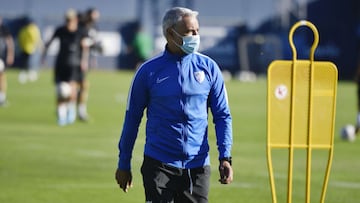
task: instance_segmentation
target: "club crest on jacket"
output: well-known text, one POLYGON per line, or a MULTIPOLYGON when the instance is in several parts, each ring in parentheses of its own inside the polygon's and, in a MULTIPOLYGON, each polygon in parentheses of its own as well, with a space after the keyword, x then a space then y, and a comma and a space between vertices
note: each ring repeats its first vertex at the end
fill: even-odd
POLYGON ((194 75, 197 82, 202 83, 204 81, 205 77, 204 71, 197 71, 193 73, 195 74, 194 75))

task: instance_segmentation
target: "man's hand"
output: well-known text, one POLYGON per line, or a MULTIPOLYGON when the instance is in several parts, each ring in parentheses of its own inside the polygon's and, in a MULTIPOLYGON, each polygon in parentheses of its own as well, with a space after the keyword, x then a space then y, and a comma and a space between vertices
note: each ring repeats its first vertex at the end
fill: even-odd
POLYGON ((233 170, 230 163, 228 161, 224 160, 222 161, 220 161, 219 169, 220 177, 219 182, 222 184, 228 184, 232 182, 233 178, 233 170))
POLYGON ((126 171, 118 169, 117 170, 115 176, 115 178, 120 187, 125 193, 129 191, 127 190, 132 187, 132 175, 131 171, 126 171))

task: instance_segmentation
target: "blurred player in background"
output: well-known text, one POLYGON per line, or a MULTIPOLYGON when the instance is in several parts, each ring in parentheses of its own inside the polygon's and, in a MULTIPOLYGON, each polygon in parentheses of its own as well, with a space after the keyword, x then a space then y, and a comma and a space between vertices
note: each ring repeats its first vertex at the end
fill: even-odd
POLYGON ((151 57, 153 50, 153 42, 151 36, 147 33, 145 31, 140 23, 141 22, 136 22, 135 25, 135 36, 133 41, 129 49, 133 49, 135 55, 136 65, 134 69, 137 69, 140 65, 151 57))
POLYGON ((58 125, 63 126, 75 122, 76 118, 76 108, 77 96, 80 85, 79 82, 84 77, 84 73, 88 67, 88 57, 89 53, 87 43, 87 35, 78 28, 78 16, 76 10, 70 9, 66 12, 65 19, 66 23, 56 29, 53 35, 45 45, 45 48, 43 54, 43 61, 44 61, 47 50, 54 39, 58 38, 60 42, 60 48, 55 62, 54 79, 57 91, 57 107, 58 125), (68 96, 67 91, 69 84, 71 92, 68 96))
POLYGON ((15 51, 13 38, 10 33, 6 26, 3 23, 1 15, 0 18, 0 106, 5 106, 7 100, 6 95, 7 97, 7 82, 6 78, 5 71, 6 66, 12 65, 14 61, 14 57, 15 51))
POLYGON ((29 17, 25 16, 23 19, 24 26, 20 30, 18 35, 18 39, 20 51, 20 59, 21 61, 20 66, 21 70, 19 74, 19 79, 18 77, 20 83, 25 83, 28 81, 33 81, 37 80, 38 76, 37 69, 39 67, 32 67, 35 65, 34 60, 35 56, 43 45, 39 28, 35 22, 29 17))
MULTIPOLYGON (((93 68, 97 66, 97 55, 102 53, 102 46, 98 40, 96 23, 100 17, 100 12, 95 8, 90 8, 83 14, 79 14, 79 29, 81 32, 86 34, 87 38, 86 42, 86 46, 89 47, 89 68, 93 68)), ((78 78, 79 88, 77 105, 78 109, 78 116, 81 121, 87 121, 88 119, 87 106, 89 90, 90 85, 88 80, 87 80, 86 76, 88 69, 82 69, 82 77, 78 78)))
POLYGON ((102 53, 102 47, 101 43, 98 39, 98 31, 97 22, 99 21, 100 17, 100 11, 95 8, 89 8, 83 13, 79 13, 79 29, 83 29, 83 31, 87 34, 89 41, 88 41, 90 49, 90 54, 89 58, 90 62, 89 64, 89 68, 96 67, 97 67, 97 60, 96 56, 102 53))
POLYGON ((136 20, 137 21, 131 21, 123 25, 120 29, 121 36, 124 42, 126 48, 124 52, 120 56, 120 62, 119 66, 124 69, 136 70, 140 65, 151 57, 153 53, 153 40, 152 36, 147 33, 142 25, 140 21, 136 20))
POLYGON ((358 135, 360 128, 360 56, 358 59, 358 65, 357 72, 355 77, 355 81, 357 86, 357 112, 356 121, 355 130, 355 134, 358 135))

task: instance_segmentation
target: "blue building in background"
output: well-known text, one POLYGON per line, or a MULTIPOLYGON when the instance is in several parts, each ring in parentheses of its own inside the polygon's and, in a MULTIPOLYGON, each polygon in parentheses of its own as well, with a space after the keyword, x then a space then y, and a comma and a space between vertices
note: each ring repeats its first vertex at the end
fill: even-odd
MULTIPOLYGON (((221 67, 235 75, 242 71, 249 71, 258 74, 266 74, 267 65, 274 59, 291 59, 292 54, 288 42, 288 33, 290 28, 296 21, 304 19, 309 20, 317 26, 320 36, 320 42, 315 54, 315 60, 328 60, 333 62, 338 66, 340 79, 352 79, 357 67, 358 59, 360 31, 360 4, 358 0, 230 0, 223 1, 213 0, 107 0, 79 0, 75 1, 69 0, 58 1, 54 0, 0 0, 0 14, 11 25, 15 36, 19 25, 15 23, 17 19, 25 15, 32 17, 38 24, 42 31, 43 39, 48 38, 54 28, 63 22, 64 12, 69 8, 74 8, 80 11, 84 11, 91 6, 100 10, 101 16, 98 26, 100 32, 99 36, 104 46, 104 54, 98 57, 98 68, 122 68, 120 59, 125 61, 127 57, 120 57, 126 54, 126 44, 120 30, 125 25, 130 22, 139 21, 154 40, 154 54, 159 53, 164 47, 165 42, 162 37, 161 24, 161 17, 167 9, 173 6, 184 6, 199 11, 201 42, 201 51, 215 59, 221 67)), ((298 50, 299 58, 308 58, 308 52, 313 40, 311 32, 306 30, 295 33, 295 43, 298 50)), ((50 52, 50 58, 56 54, 56 43, 50 52)))

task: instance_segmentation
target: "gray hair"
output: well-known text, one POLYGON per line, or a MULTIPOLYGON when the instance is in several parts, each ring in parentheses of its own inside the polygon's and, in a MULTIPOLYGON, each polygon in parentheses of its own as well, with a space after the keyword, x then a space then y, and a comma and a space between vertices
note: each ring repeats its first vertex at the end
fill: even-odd
POLYGON ((196 17, 198 14, 198 12, 187 8, 181 7, 174 7, 167 11, 163 19, 162 23, 162 27, 164 36, 166 35, 166 31, 167 29, 172 27, 178 23, 178 22, 182 21, 183 17, 192 16, 192 17, 196 17))

